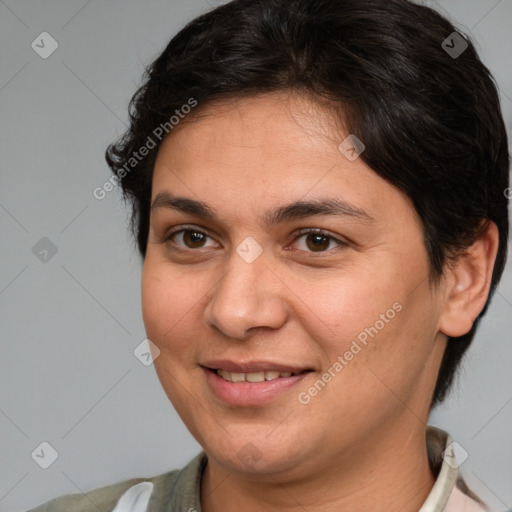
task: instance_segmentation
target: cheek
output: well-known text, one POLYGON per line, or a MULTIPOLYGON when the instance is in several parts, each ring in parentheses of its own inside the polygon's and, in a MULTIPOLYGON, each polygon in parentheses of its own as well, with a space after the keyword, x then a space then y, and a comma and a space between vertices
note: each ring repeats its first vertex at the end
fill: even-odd
POLYGON ((299 292, 307 301, 311 309, 315 313, 316 323, 327 327, 327 340, 331 340, 332 349, 339 353, 348 350, 351 341, 358 339, 364 343, 365 339, 372 339, 369 333, 383 333, 389 330, 391 325, 396 322, 402 308, 400 300, 403 295, 403 283, 395 279, 384 279, 384 274, 376 275, 374 269, 369 268, 364 271, 356 271, 339 274, 335 279, 326 278, 325 282, 318 282, 313 286, 306 286, 299 292))
POLYGON ((183 278, 180 279, 180 274, 172 271, 168 265, 153 263, 149 258, 145 260, 142 275, 142 313, 147 335, 160 349, 166 351, 170 349, 169 339, 177 343, 184 338, 176 335, 187 321, 186 316, 197 300, 196 296, 189 292, 191 283, 183 278))
POLYGON ((380 409, 383 414, 396 407, 400 409, 403 403, 409 403, 418 389, 422 389, 424 394, 428 392, 429 382, 428 374, 432 363, 437 319, 434 304, 430 301, 427 287, 420 287, 413 295, 394 290, 392 294, 382 292, 379 299, 375 299, 367 308, 373 312, 364 316, 365 325, 352 331, 352 340, 350 348, 344 353, 344 359, 352 358, 347 365, 344 376, 348 388, 354 390, 376 411, 380 409), (384 302, 381 297, 387 297, 384 302))
MULTIPOLYGON (((369 267, 366 272, 353 272, 326 283, 319 282, 317 286, 300 290, 314 314, 309 316, 325 336, 321 337, 326 357, 324 363, 332 367, 337 360, 340 364, 331 371, 337 375, 344 375, 343 379, 336 379, 339 384, 350 385, 351 390, 369 387, 374 394, 378 378, 371 370, 391 385, 404 389, 415 371, 419 372, 427 359, 435 336, 437 319, 434 304, 430 297, 426 279, 418 286, 423 268, 400 274, 397 265, 390 265, 387 269, 381 266, 376 270, 369 267)), ((317 329, 310 325, 312 337, 317 329)))
POLYGON ((193 322, 190 317, 198 300, 197 294, 191 293, 191 284, 188 279, 184 279, 179 273, 173 271, 168 264, 155 262, 146 256, 142 274, 142 313, 147 336, 159 349, 160 353, 154 362, 154 367, 163 389, 183 419, 193 432, 193 428, 187 420, 187 406, 186 401, 191 399, 190 392, 184 394, 183 389, 189 389, 190 369, 196 371, 196 361, 195 346, 190 342, 191 332, 190 327, 193 322))

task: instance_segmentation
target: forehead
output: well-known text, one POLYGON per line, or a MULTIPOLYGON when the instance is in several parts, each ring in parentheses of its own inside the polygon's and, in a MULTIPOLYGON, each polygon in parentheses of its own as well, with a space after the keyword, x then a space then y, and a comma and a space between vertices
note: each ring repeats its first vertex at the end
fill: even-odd
POLYGON ((299 200, 331 197, 341 199, 375 217, 385 212, 389 218, 412 209, 411 203, 403 193, 379 176, 359 158, 351 162, 337 147, 348 135, 333 114, 310 98, 292 94, 269 94, 263 96, 239 99, 226 103, 208 105, 172 130, 160 147, 154 170, 152 200, 164 190, 182 196, 194 197, 224 210, 249 211, 257 203, 259 207, 264 203, 269 206, 299 200))
POLYGON ((188 163, 192 163, 194 159, 209 163, 222 162, 222 166, 244 162, 244 168, 255 167, 265 160, 274 159, 294 163, 298 171, 303 166, 297 166, 297 160, 306 159, 307 165, 316 168, 323 168, 332 163, 332 156, 338 156, 337 148, 342 135, 338 126, 337 117, 323 108, 309 96, 281 92, 244 98, 237 98, 198 106, 195 111, 178 125, 163 142, 159 152, 181 159, 185 158, 188 163), (170 145, 173 150, 166 151, 170 145))

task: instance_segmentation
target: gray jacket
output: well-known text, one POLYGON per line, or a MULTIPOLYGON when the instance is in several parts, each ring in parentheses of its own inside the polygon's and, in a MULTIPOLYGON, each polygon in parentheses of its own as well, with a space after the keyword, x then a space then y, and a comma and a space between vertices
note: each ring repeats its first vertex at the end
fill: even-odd
MULTIPOLYGON (((66 495, 51 500, 27 512, 201 512, 200 498, 201 478, 207 463, 207 455, 202 451, 181 470, 175 470, 149 478, 134 478, 93 490, 85 493, 66 495)), ((419 512, 484 512, 490 510, 467 487, 458 474, 458 466, 455 456, 452 439, 445 431, 432 427, 427 428, 427 449, 431 466, 436 478, 434 486, 419 512)))

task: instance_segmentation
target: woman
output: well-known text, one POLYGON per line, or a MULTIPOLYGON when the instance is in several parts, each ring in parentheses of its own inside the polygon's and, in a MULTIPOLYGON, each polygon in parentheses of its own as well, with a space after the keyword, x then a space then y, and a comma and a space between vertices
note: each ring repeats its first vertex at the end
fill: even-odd
POLYGON ((122 139, 108 148, 106 158, 133 209, 133 224, 143 263, 142 292, 143 316, 156 371, 171 402, 203 451, 184 468, 149 478, 132 479, 83 494, 57 498, 33 511, 84 510, 146 511, 319 510, 481 511, 487 508, 459 476, 455 446, 447 432, 427 426, 430 409, 444 399, 504 269, 508 232, 508 145, 496 87, 470 41, 435 11, 405 0, 235 0, 192 21, 176 35, 147 71, 145 83, 131 101, 131 126, 122 139))

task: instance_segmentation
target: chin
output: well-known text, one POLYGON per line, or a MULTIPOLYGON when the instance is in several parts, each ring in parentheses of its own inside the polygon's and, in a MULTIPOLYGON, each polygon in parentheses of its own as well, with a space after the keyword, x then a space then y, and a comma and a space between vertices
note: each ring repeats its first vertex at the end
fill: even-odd
POLYGON ((289 437, 286 442, 277 439, 271 440, 266 433, 261 435, 247 436, 235 436, 226 438, 220 443, 201 443, 205 452, 212 459, 226 470, 248 475, 259 476, 265 480, 269 480, 269 474, 275 475, 280 473, 287 474, 300 472, 299 468, 311 457, 305 450, 303 440, 293 442, 289 437))

